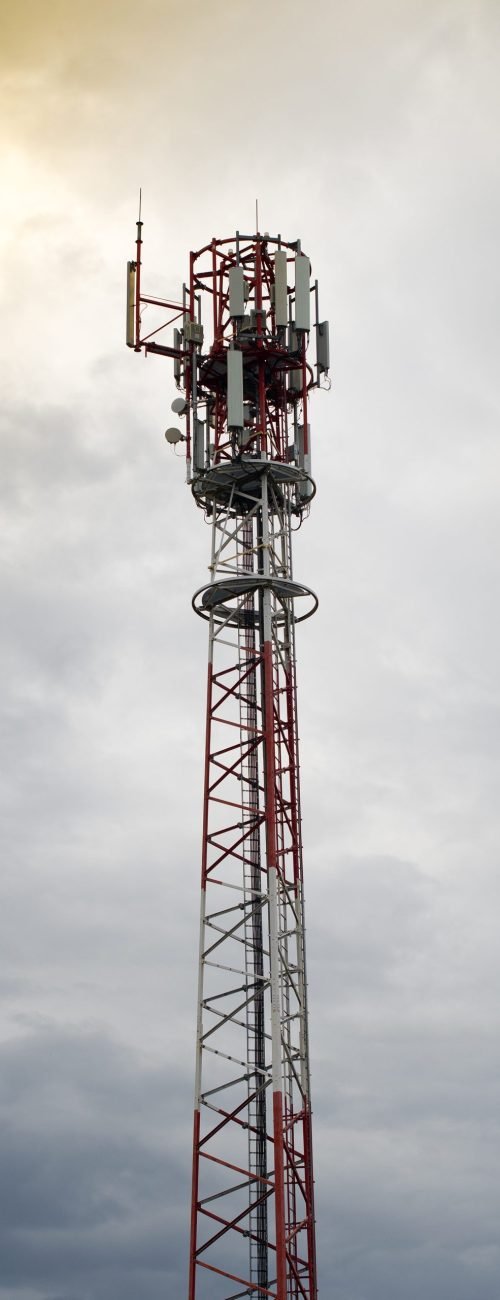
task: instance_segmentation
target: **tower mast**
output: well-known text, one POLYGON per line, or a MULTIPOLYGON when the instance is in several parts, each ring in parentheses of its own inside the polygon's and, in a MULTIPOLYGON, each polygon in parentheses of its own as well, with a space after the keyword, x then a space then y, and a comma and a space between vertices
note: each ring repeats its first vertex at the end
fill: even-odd
POLYGON ((311 474, 309 394, 329 370, 328 324, 318 318, 318 287, 300 243, 257 233, 215 240, 190 255, 189 281, 178 304, 143 295, 139 281, 142 222, 138 229, 137 260, 127 265, 127 344, 137 350, 171 357, 180 394, 171 405, 186 427, 167 429, 167 441, 185 444, 188 484, 211 529, 210 581, 195 593, 192 607, 208 623, 208 653, 191 1218, 188 1300, 233 1300, 245 1296, 292 1300, 317 1300, 297 708, 295 627, 318 607, 314 591, 293 576, 292 535, 307 514, 316 489, 311 474), (160 323, 143 336, 141 308, 146 302, 160 323), (311 332, 317 345, 314 367, 307 357, 311 332))

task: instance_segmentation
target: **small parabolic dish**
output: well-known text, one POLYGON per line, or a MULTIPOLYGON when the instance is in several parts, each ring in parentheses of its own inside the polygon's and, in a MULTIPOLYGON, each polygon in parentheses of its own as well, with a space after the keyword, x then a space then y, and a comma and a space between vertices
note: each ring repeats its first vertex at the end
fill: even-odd
POLYGON ((185 436, 182 434, 181 430, 175 427, 169 427, 165 432, 165 437, 168 443, 175 445, 181 441, 185 440, 185 436))
POLYGON ((178 415, 182 415, 186 412, 188 404, 186 399, 182 397, 177 397, 172 401, 171 406, 172 411, 178 415))

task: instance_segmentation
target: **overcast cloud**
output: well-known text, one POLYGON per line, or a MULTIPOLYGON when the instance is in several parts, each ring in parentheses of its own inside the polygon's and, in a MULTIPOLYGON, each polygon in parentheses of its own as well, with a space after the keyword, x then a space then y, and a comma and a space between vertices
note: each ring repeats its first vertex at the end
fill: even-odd
POLYGON ((258 195, 262 227, 303 241, 320 282, 322 310, 334 326, 333 388, 312 403, 313 457, 319 495, 297 542, 295 572, 319 591, 320 611, 298 638, 320 1290, 326 1300, 496 1300, 500 1293, 499 1178, 499 581, 498 303, 500 10, 496 0, 328 0, 311 3, 173 0, 17 0, 0 17, 2 179, 1 648, 3 778, 1 787, 0 1300, 153 1300, 185 1296, 193 1070, 206 638, 189 602, 207 570, 209 535, 162 437, 175 391, 168 363, 134 357, 124 346, 124 262, 132 256, 139 184, 143 189, 145 283, 152 292, 178 295, 192 247, 252 225, 258 195))

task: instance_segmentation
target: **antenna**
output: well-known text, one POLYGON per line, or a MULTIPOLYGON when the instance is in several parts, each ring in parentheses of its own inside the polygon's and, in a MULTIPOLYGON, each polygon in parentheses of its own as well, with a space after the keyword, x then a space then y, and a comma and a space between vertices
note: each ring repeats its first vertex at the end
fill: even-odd
POLYGON ((273 1300, 317 1300, 313 1162, 303 904, 304 875, 301 824, 295 645, 295 627, 315 612, 318 601, 311 587, 296 578, 292 562, 292 534, 309 511, 316 487, 311 476, 310 392, 329 368, 328 325, 318 319, 318 289, 311 284, 310 261, 298 244, 259 230, 259 203, 255 198, 256 233, 212 240, 189 256, 189 281, 178 304, 136 293, 135 301, 157 309, 158 319, 141 339, 139 319, 133 339, 136 350, 172 360, 178 393, 171 405, 176 422, 164 432, 174 455, 186 451, 187 481, 211 531, 211 566, 191 603, 209 629, 201 873, 196 1070, 193 1124, 191 1230, 187 1300, 228 1300, 236 1295, 273 1300), (307 357, 310 334, 316 345, 316 363, 307 357), (311 325, 311 293, 316 316, 311 325), (174 326, 172 339, 163 326, 174 326))

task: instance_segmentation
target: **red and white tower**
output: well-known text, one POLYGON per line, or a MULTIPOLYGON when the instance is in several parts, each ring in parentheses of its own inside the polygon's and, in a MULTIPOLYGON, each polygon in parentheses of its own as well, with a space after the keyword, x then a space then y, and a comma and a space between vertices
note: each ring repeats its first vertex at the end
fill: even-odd
POLYGON ((179 304, 144 295, 141 284, 142 223, 138 223, 135 261, 128 263, 127 344, 135 349, 172 358, 179 395, 171 405, 186 426, 166 430, 167 441, 185 443, 188 484, 211 529, 210 582, 195 593, 192 607, 208 623, 208 658, 191 1221, 188 1300, 233 1300, 246 1296, 293 1300, 317 1300, 316 1269, 295 648, 295 625, 312 614, 318 603, 312 590, 294 576, 291 537, 308 513, 315 488, 311 473, 309 395, 329 370, 328 324, 318 320, 318 287, 300 243, 260 233, 214 240, 190 256, 190 275, 179 304), (307 358, 311 333, 316 341, 314 363, 307 358), (147 303, 150 329, 143 332, 142 309, 147 303))

